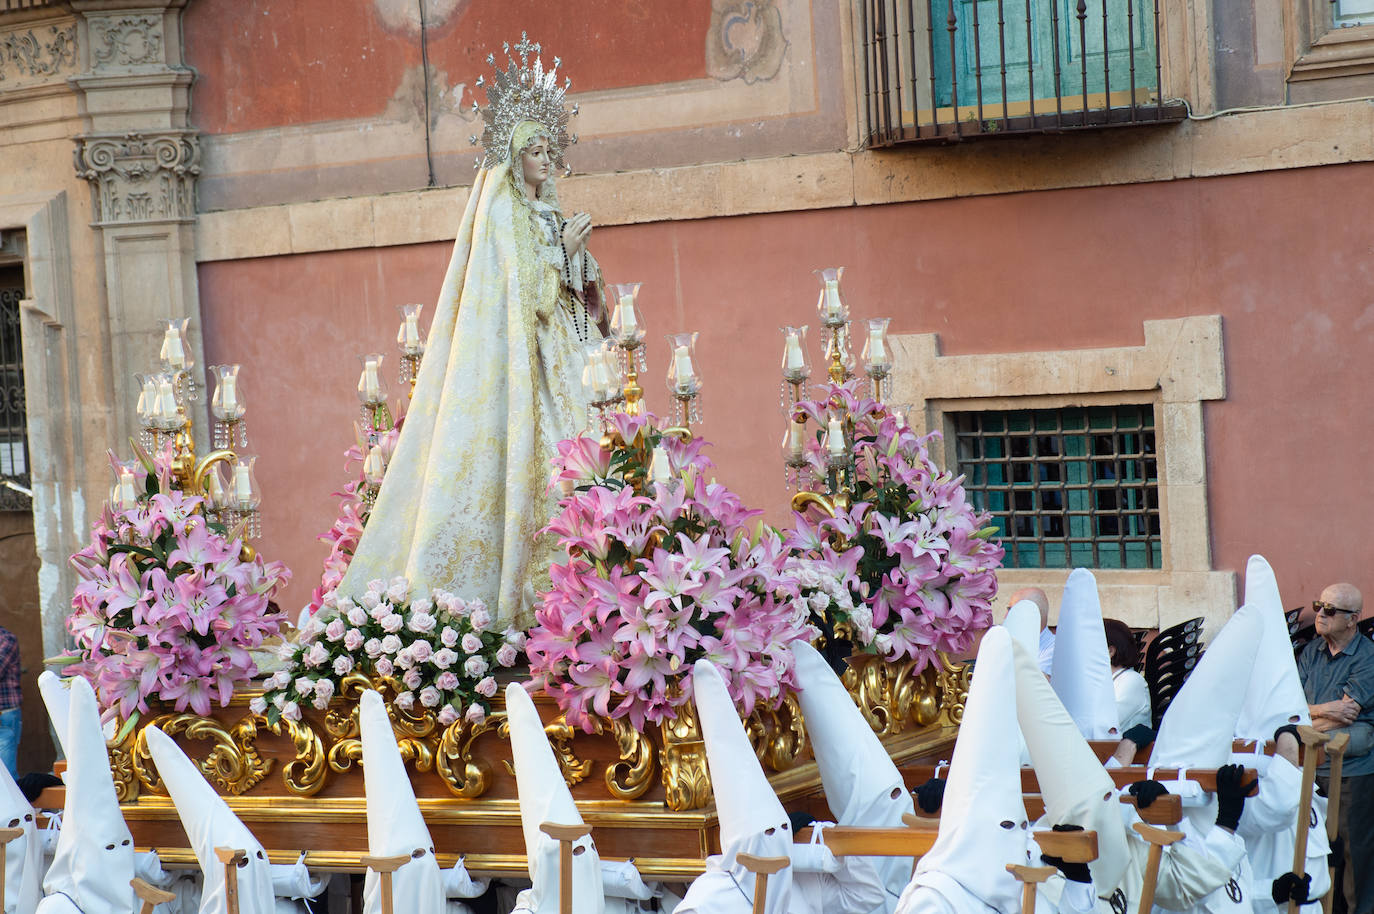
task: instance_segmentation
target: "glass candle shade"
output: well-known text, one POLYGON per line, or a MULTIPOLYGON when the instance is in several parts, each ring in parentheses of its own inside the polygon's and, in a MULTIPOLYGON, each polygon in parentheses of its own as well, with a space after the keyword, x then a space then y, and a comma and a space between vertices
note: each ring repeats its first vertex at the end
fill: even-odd
POLYGON ((807 326, 797 327, 787 326, 782 328, 784 342, 782 364, 782 376, 787 382, 796 383, 805 382, 811 375, 811 366, 806 341, 807 326))
POLYGON ((226 494, 231 508, 238 513, 246 513, 256 510, 260 504, 261 498, 254 471, 256 456, 238 458, 233 471, 232 485, 226 494))
POLYGON ((397 343, 404 355, 409 356, 420 356, 424 354, 426 343, 426 335, 420 325, 420 320, 424 304, 407 304, 399 306, 401 320, 397 335, 397 343))
POLYGON ((697 362, 695 348, 698 336, 697 331, 667 335, 670 351, 666 381, 669 392, 676 397, 694 397, 701 390, 701 379, 696 367, 697 362))
POLYGON ((822 283, 817 305, 817 309, 821 322, 827 326, 838 326, 848 319, 849 313, 842 300, 839 286, 845 267, 836 267, 813 270, 822 283))
POLYGON ((370 353, 359 357, 362 367, 357 389, 359 401, 366 406, 375 406, 386 402, 386 389, 382 368, 385 357, 382 353, 370 353))
POLYGON ((111 507, 116 511, 126 511, 136 506, 138 502, 139 490, 134 462, 117 462, 112 465, 115 480, 110 499, 111 507))
POLYGON ((638 282, 613 284, 607 286, 610 311, 610 339, 623 348, 635 348, 641 344, 645 336, 645 332, 640 315, 637 309, 637 297, 642 284, 638 282))
POLYGON ((163 370, 168 372, 189 371, 193 365, 186 339, 186 332, 190 318, 174 318, 164 320, 164 334, 160 350, 160 358, 163 370))
POLYGON ((246 411, 238 378, 240 366, 236 364, 211 366, 209 370, 215 382, 215 388, 211 400, 211 412, 216 419, 223 422, 241 421, 246 411))
POLYGON ((887 338, 887 332, 890 318, 875 318, 867 320, 868 337, 863 350, 862 356, 870 374, 883 376, 890 372, 893 364, 887 338))

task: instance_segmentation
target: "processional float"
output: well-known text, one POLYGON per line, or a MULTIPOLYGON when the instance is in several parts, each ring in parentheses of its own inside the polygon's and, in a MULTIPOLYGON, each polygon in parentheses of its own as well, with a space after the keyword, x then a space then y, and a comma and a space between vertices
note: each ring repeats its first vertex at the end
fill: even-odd
MULTIPOLYGON (((76 645, 61 661, 67 674, 89 677, 118 729, 108 748, 123 812, 137 845, 156 848, 166 865, 191 864, 195 858, 149 751, 146 730, 154 725, 177 741, 274 858, 326 870, 361 871, 367 850, 359 698, 369 688, 382 694, 426 822, 445 865, 462 856, 474 875, 524 875, 526 864, 502 686, 535 675, 546 687, 533 693, 560 768, 604 859, 631 858, 646 879, 689 879, 718 848, 716 815, 700 725, 683 684, 695 659, 708 656, 724 670, 754 746, 782 802, 828 817, 789 665, 772 647, 809 634, 824 646, 854 700, 899 766, 948 758, 967 694, 968 668, 949 659, 987 626, 1001 552, 987 518, 965 504, 960 479, 938 468, 891 400, 892 359, 887 319, 869 320, 859 377, 839 269, 818 271, 825 382, 812 388, 805 327, 783 327, 781 403, 786 419, 782 450, 796 521, 785 533, 759 524, 733 494, 705 474, 695 333, 670 334, 666 378, 672 421, 648 413, 640 378, 647 368, 639 283, 609 286, 610 338, 587 344, 584 378, 589 430, 563 444, 554 463, 562 500, 547 532, 564 547, 532 630, 496 631, 486 606, 469 595, 412 593, 404 580, 382 581, 352 596, 334 591, 373 505, 405 418, 387 397, 384 354, 363 355, 355 449, 360 475, 346 486, 321 587, 296 632, 270 602, 289 574, 247 544, 260 533, 260 503, 253 463, 231 449, 247 444, 238 366, 218 366, 210 406, 215 450, 199 458, 193 418, 199 395, 181 321, 168 322, 158 372, 140 379, 138 460, 114 463, 115 485, 89 546, 72 558, 81 577, 68 626, 76 645), (621 603, 656 608, 649 589, 666 586, 679 616, 663 633, 642 632, 617 643, 586 601, 614 589, 621 603), (581 536, 579 517, 614 529, 610 548, 581 536), (962 624, 934 617, 957 603, 962 624), (600 666, 580 660, 588 649, 605 652, 600 666), (263 651, 280 638, 284 645, 273 661, 263 651)), ((397 336, 402 389, 413 393, 426 343, 419 305, 406 305, 397 336)), ((557 86, 523 41, 508 71, 497 71, 497 90, 557 86)))

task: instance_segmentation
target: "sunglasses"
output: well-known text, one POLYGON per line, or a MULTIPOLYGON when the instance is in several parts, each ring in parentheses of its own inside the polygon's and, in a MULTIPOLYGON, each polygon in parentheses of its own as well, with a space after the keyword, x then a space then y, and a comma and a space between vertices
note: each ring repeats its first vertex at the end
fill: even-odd
POLYGON ((1357 611, 1336 606, 1330 603, 1321 601, 1313 601, 1312 607, 1315 612, 1326 617, 1333 617, 1339 614, 1348 614, 1355 615, 1357 611))

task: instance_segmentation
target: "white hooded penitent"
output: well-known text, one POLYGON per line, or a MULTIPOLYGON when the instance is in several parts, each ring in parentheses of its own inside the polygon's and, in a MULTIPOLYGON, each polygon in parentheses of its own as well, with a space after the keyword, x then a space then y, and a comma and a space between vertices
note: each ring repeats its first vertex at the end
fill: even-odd
POLYGON ((71 754, 67 744, 67 722, 70 716, 71 693, 67 683, 51 671, 44 671, 39 675, 38 682, 40 693, 52 724, 52 728, 64 758, 71 754))
POLYGON ((945 789, 937 839, 931 849, 917 864, 916 873, 898 905, 897 912, 922 910, 918 893, 924 890, 936 891, 957 912, 970 909, 963 896, 969 895, 1000 914, 1019 914, 1021 886, 1005 868, 1007 864, 1028 864, 1028 819, 1022 797, 1017 741, 1012 737, 1017 726, 1012 638, 1005 628, 992 627, 982 639, 945 789))
POLYGON ((1011 606, 1001 624, 1012 636, 1014 640, 1034 655, 1038 656, 1040 633, 1040 620, 1039 609, 1035 603, 1029 600, 1022 600, 1011 606))
MULTIPOLYGON (((1252 675, 1263 627, 1258 608, 1245 604, 1232 616, 1213 640, 1165 713, 1153 746, 1149 763, 1151 768, 1216 768, 1229 763, 1237 723, 1246 695, 1246 686, 1252 675)), ((1200 832, 1210 829, 1216 817, 1215 798, 1207 806, 1187 808, 1187 817, 1200 832)))
MULTIPOLYGON (((822 656, 808 642, 796 641, 791 646, 796 662, 798 680, 805 685, 798 695, 828 805, 838 824, 876 827, 902 827, 904 814, 914 813, 914 804, 898 769, 840 680, 822 656)), ((900 895, 911 874, 911 858, 884 857, 870 859, 892 899, 900 895)))
POLYGON ((5 868, 5 885, 3 908, 5 914, 33 914, 40 898, 41 862, 41 848, 33 809, 14 780, 6 766, 0 764, 0 828, 19 828, 25 833, 6 845, 5 868))
MULTIPOLYGON (((736 860, 740 853, 763 857, 790 857, 793 836, 787 814, 764 773, 719 671, 708 660, 695 663, 693 671, 694 700, 705 745, 719 823, 721 849, 720 870, 729 874, 751 905, 754 897, 755 876, 736 860)), ((768 877, 765 914, 783 914, 788 911, 794 875, 790 866, 768 877)))
POLYGON ((69 690, 53 677, 41 691, 59 733, 64 729, 57 715, 66 712, 63 746, 67 759, 64 812, 53 861, 43 881, 44 899, 39 909, 70 910, 72 904, 83 914, 130 914, 136 903, 129 883, 135 874, 135 857, 132 836, 122 816, 110 767, 97 699, 88 681, 80 677, 72 679, 69 690))
POLYGON ((1098 858, 1088 865, 1095 885, 1108 890, 1117 885, 1130 862, 1130 852, 1115 784, 1040 670, 1036 652, 1018 643, 1014 648, 1016 679, 1016 712, 1022 735, 1030 754, 1046 810, 1040 824, 1046 827, 1069 824, 1098 832, 1098 858))
POLYGON ((142 731, 158 774, 174 803, 200 867, 204 879, 199 914, 221 914, 226 910, 224 868, 214 852, 217 847, 246 851, 247 859, 237 870, 240 914, 272 914, 275 910, 272 870, 262 846, 202 775, 197 766, 172 739, 155 726, 149 726, 142 731))
MULTIPOLYGON (((538 914, 558 914, 560 880, 560 843, 541 831, 542 824, 581 825, 583 820, 574 802, 546 736, 543 723, 531 697, 520 683, 510 683, 505 692, 510 736, 529 871, 532 887, 524 903, 525 908, 538 914)), ((605 907, 600 859, 589 834, 573 842, 572 872, 573 910, 576 914, 599 914, 605 907)))
MULTIPOLYGON (((359 718, 367 814, 369 854, 379 857, 407 856, 412 859, 393 874, 392 885, 395 911, 416 914, 442 914, 446 903, 443 880, 430 834, 420 811, 382 698, 376 691, 366 690, 360 697, 359 718)), ((364 884, 364 914, 381 914, 381 880, 375 872, 369 871, 364 884)))
POLYGON ((1237 738, 1263 741, 1272 739, 1276 729, 1287 724, 1311 724, 1307 701, 1298 673, 1279 590, 1272 568, 1262 556, 1254 555, 1248 560, 1245 581, 1245 604, 1254 608, 1260 618, 1263 629, 1253 669, 1235 731, 1237 738))
POLYGON ((1109 653, 1106 642, 1096 581, 1091 572, 1078 567, 1068 576, 1058 619, 1050 683, 1085 739, 1113 739, 1120 735, 1109 653))

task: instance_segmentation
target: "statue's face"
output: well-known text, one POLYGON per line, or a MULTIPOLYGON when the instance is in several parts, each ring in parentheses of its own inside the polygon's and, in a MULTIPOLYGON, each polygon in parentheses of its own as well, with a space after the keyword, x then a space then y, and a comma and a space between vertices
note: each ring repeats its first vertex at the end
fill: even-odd
POLYGON ((550 146, 548 140, 542 137, 537 137, 523 149, 520 156, 524 182, 537 190, 550 176, 551 163, 552 159, 550 146))

